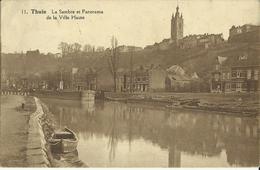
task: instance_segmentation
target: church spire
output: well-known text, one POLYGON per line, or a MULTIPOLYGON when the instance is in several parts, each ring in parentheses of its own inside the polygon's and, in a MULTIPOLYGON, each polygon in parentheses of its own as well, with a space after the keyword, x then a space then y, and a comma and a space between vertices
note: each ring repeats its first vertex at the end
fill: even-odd
POLYGON ((175 17, 178 16, 179 16, 179 6, 177 6, 176 9, 175 17))
POLYGON ((179 0, 177 0, 177 1, 176 14, 179 14, 179 0))
POLYGON ((172 16, 171 25, 171 38, 177 45, 178 43, 178 41, 183 38, 183 18, 182 14, 179 10, 179 5, 178 0, 177 1, 177 3, 175 15, 172 16))

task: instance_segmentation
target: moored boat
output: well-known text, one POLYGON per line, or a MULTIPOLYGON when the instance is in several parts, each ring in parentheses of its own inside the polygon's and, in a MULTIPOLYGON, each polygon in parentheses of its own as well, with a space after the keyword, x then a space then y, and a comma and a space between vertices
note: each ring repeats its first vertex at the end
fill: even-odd
POLYGON ((73 131, 68 128, 64 128, 62 131, 58 131, 54 132, 50 140, 49 139, 49 144, 52 152, 56 152, 67 153, 75 151, 77 149, 78 139, 76 135, 73 131))

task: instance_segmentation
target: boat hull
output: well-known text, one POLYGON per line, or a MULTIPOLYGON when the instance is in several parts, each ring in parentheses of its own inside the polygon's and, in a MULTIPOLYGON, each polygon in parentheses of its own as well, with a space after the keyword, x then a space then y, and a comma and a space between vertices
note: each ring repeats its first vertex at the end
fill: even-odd
POLYGON ((61 141, 56 141, 50 140, 49 143, 50 148, 53 153, 57 153, 62 152, 62 141, 60 140, 61 141))
POLYGON ((54 134, 52 138, 52 139, 49 140, 49 143, 51 151, 55 153, 67 153, 75 151, 77 149, 78 139, 75 133, 71 130, 67 128, 65 128, 64 131, 67 132, 68 132, 73 135, 73 138, 69 139, 65 139, 61 138, 62 139, 56 139, 54 134))
POLYGON ((77 148, 78 141, 72 141, 64 139, 63 139, 61 143, 61 149, 63 153, 67 153, 75 151, 77 148))

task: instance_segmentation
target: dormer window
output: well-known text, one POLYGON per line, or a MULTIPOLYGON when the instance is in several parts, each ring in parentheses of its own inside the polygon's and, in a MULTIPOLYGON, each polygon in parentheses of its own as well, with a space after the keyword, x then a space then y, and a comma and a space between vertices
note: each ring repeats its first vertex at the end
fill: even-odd
POLYGON ((247 56, 245 55, 241 56, 239 56, 239 60, 247 60, 247 56))

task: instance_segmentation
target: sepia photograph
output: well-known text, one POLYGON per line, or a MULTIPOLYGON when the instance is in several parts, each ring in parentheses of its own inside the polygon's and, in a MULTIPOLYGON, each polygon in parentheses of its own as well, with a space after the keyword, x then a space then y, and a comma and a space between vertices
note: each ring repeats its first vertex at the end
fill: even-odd
POLYGON ((260 164, 260 123, 260 0, 0 0, 1 19, 0 50, 1 54, 0 71, 1 75, 0 136, 0 169, 9 167, 30 168, 177 168, 258 168, 260 164))

